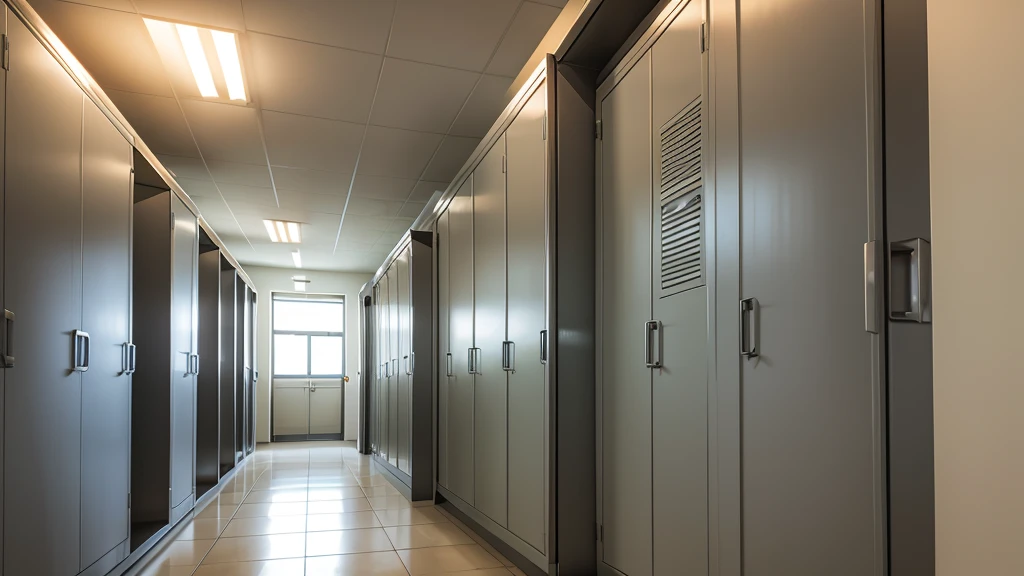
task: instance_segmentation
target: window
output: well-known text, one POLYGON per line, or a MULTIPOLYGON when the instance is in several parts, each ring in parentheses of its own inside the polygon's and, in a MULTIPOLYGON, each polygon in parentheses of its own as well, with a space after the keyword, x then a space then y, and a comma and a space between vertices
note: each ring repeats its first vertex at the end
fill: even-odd
POLYGON ((344 372, 344 300, 338 297, 333 298, 312 296, 307 299, 295 296, 275 295, 273 302, 273 369, 275 377, 290 378, 340 378, 344 372))

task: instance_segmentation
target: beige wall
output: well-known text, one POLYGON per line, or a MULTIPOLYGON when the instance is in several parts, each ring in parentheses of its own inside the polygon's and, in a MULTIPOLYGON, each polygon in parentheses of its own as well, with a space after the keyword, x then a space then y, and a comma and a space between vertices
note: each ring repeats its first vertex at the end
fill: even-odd
POLYGON ((1024 574, 1024 309, 1021 298, 1024 287, 1024 46, 1024 0, 986 0, 982 2, 928 0, 932 222, 934 270, 934 349, 937 576, 1007 576, 1024 574))
POLYGON ((359 320, 358 309, 354 307, 360 288, 372 278, 370 274, 339 273, 250 266, 243 266, 259 293, 258 306, 258 364, 260 375, 257 390, 257 442, 270 442, 271 324, 270 305, 272 292, 293 292, 294 284, 291 279, 294 275, 303 275, 311 281, 307 288, 307 293, 338 294, 346 296, 346 369, 350 379, 345 391, 344 435, 346 439, 354 440, 356 436, 359 374, 359 320))

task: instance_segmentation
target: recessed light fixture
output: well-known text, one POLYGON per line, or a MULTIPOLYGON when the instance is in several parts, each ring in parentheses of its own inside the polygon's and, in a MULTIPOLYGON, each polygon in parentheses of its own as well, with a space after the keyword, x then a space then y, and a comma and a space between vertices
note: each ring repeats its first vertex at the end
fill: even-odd
POLYGON ((296 268, 302 268, 301 255, 299 250, 294 250, 291 254, 294 264, 296 268))
POLYGON ((276 220, 265 220, 263 221, 271 241, 275 243, 301 243, 301 227, 299 223, 276 220))
POLYGON ((231 32, 144 18, 145 23, 162 57, 171 70, 183 70, 182 52, 194 79, 200 95, 204 98, 223 99, 222 94, 226 90, 228 100, 246 102, 247 98, 242 70, 237 34, 231 32), (181 51, 177 51, 176 43, 180 43, 181 51))
POLYGON ((295 292, 306 292, 306 287, 311 281, 304 276, 293 276, 292 279, 295 292))
POLYGON ((234 100, 246 101, 246 97, 240 62, 236 36, 232 33, 215 30, 211 32, 220 64, 228 89, 229 99, 234 100))

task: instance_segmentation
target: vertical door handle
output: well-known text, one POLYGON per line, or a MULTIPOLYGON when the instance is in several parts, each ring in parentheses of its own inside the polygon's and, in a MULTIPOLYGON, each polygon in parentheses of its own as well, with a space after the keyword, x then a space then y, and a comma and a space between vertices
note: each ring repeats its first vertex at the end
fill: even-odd
POLYGON ((660 368, 662 364, 661 333, 661 322, 656 320, 646 321, 644 330, 645 348, 645 366, 649 368, 660 368), (654 358, 652 343, 652 337, 656 338, 656 342, 658 346, 658 359, 654 358))
MULTIPOLYGON (((199 354, 192 354, 193 363, 192 374, 195 375, 199 374, 199 354)), ((253 382, 256 382, 258 372, 254 370, 253 382)))
POLYGON ((548 360, 548 330, 540 330, 540 364, 547 364, 548 360))
POLYGON ((453 376, 453 356, 449 351, 446 355, 446 377, 450 377, 453 376))
POLYGON ((913 239, 890 243, 889 265, 890 319, 894 320, 931 323, 931 259, 930 242, 921 238, 913 239))
POLYGON ((310 380, 308 383, 309 384, 310 392, 315 392, 316 390, 315 382, 314 382, 310 380))
POLYGON ((82 372, 88 371, 89 367, 90 345, 90 337, 88 333, 80 330, 75 330, 73 334, 73 352, 74 362, 73 371, 82 372))
POLYGON ((125 341, 122 345, 122 375, 130 374, 130 343, 125 341))
MULTIPOLYGON (((253 377, 254 383, 258 381, 259 377, 259 371, 258 369, 254 369, 253 373, 253 377)), ((198 373, 198 362, 197 364, 197 375, 198 373)))
POLYGON ((399 364, 399 360, 397 359, 392 359, 391 362, 391 376, 394 376, 398 374, 399 364))
POLYGON ((137 367, 137 355, 136 351, 137 349, 136 345, 132 343, 128 343, 129 351, 129 374, 135 374, 137 367))
POLYGON ((502 369, 507 372, 515 372, 514 346, 514 342, 510 341, 504 341, 502 344, 502 369))
POLYGON ((6 340, 3 355, 3 366, 7 368, 11 368, 15 367, 14 345, 14 328, 15 314, 9 310, 4 309, 4 320, 6 325, 5 334, 6 340))
POLYGON ((754 358, 759 356, 759 301, 755 298, 747 298, 740 301, 740 355, 747 358, 754 358))
POLYGON ((469 373, 476 375, 483 374, 480 372, 481 348, 472 347, 474 348, 469 348, 469 373))
POLYGON ((411 353, 407 356, 406 373, 407 376, 412 376, 414 373, 415 360, 415 356, 413 352, 409 352, 411 353))

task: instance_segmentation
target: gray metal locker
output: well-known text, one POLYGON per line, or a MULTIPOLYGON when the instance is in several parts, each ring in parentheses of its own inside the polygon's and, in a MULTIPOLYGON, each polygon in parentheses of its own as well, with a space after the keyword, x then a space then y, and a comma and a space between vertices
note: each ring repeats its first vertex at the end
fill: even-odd
POLYGON ((251 371, 249 400, 247 406, 247 416, 249 424, 248 448, 247 454, 252 453, 255 449, 257 441, 256 407, 257 401, 257 389, 259 378, 258 353, 258 293, 252 288, 249 301, 251 319, 249 328, 250 350, 250 361, 251 371))
POLYGON ((242 279, 238 277, 236 284, 235 305, 236 329, 235 366, 236 374, 235 381, 236 385, 235 400, 235 423, 236 427, 235 442, 235 460, 236 464, 243 459, 246 453, 246 436, 247 432, 246 417, 247 392, 249 373, 246 357, 246 344, 247 314, 246 295, 247 287, 242 279))
POLYGON ((198 369, 198 355, 196 351, 196 313, 198 226, 196 217, 176 195, 171 195, 172 232, 171 285, 171 431, 171 523, 175 521, 191 508, 195 498, 196 376, 198 369))
POLYGON ((450 390, 453 373, 452 354, 450 339, 450 273, 449 216, 446 210, 440 215, 436 224, 436 231, 437 284, 438 288, 437 303, 438 340, 437 348, 438 420, 436 428, 438 465, 437 480, 439 485, 449 489, 448 457, 449 449, 448 443, 450 390))
POLYGON ((221 256, 219 248, 215 245, 205 230, 201 228, 197 272, 198 349, 198 365, 196 379, 196 498, 200 497, 219 482, 220 475, 220 336, 221 256))
POLYGON ((546 551, 546 503, 547 429, 546 414, 547 388, 545 362, 547 332, 547 261, 546 254, 547 224, 545 216, 547 204, 546 103, 546 83, 541 83, 506 131, 507 161, 507 265, 508 271, 506 369, 508 376, 508 530, 541 552, 546 551))
POLYGON ((471 505, 475 502, 474 485, 474 408, 475 378, 470 369, 469 359, 474 345, 474 258, 473 177, 469 177, 461 186, 449 205, 450 303, 450 334, 453 370, 454 375, 449 381, 448 426, 448 486, 455 495, 471 505))
POLYGON ((398 358, 399 362, 398 371, 397 410, 397 468, 407 474, 411 473, 411 457, 412 393, 411 378, 412 374, 411 339, 411 322, 412 316, 410 264, 411 248, 406 248, 397 257, 393 266, 396 272, 397 286, 397 316, 398 358))
POLYGON ((388 372, 386 401, 387 411, 387 438, 388 442, 387 461, 397 468, 398 456, 398 404, 399 356, 397 327, 398 323, 397 298, 397 287, 398 281, 396 268, 392 266, 385 275, 384 290, 386 294, 385 315, 386 319, 384 335, 386 342, 388 372))
POLYGON ((220 373, 220 471, 222 476, 235 467, 236 404, 236 308, 235 304, 236 282, 239 282, 235 268, 221 255, 221 285, 220 322, 221 328, 220 373))
MULTIPOLYGON (((3 402, 6 367, 8 363, 8 356, 13 355, 10 351, 11 345, 8 338, 8 324, 13 321, 15 317, 8 317, 6 309, 4 315, 0 322, 3 327, 0 337, 3 343, 3 347, 0 351, 0 418, 5 413, 4 400, 3 402)), ((7 303, 4 299, 4 264, 6 257, 5 248, 5 218, 0 213, 0 302, 7 303)), ((0 68, 0 114, 0 128, 6 135, 6 116, 7 102, 6 98, 7 72, 5 68, 0 68)), ((4 427, 0 424, 0 495, 4 494, 4 452, 5 440, 4 427)), ((5 540, 3 516, 4 512, 3 498, 0 496, 0 571, 3 567, 3 553, 5 540)), ((5 146, 6 138, 0 140, 0 178, 5 174, 5 167, 6 151, 5 146)), ((0 8, 0 28, 7 34, 8 8, 3 4, 0 8)), ((4 197, 5 184, 0 181, 0 201, 4 197)))

